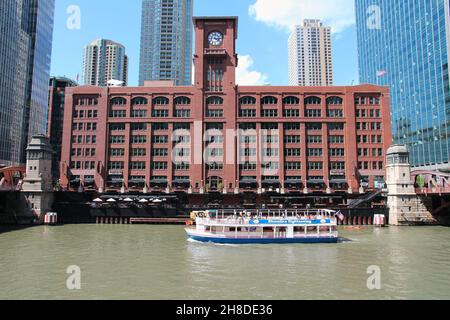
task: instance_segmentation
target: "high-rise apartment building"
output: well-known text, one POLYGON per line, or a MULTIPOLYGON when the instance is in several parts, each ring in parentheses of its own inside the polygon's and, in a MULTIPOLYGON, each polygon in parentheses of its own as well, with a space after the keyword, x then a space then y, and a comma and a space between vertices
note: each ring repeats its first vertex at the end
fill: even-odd
POLYGON ((192 80, 192 53, 193 31, 192 23, 193 9, 193 0, 143 0, 142 7, 142 16, 141 37, 140 62, 139 85, 143 86, 145 81, 166 80, 172 80, 177 85, 191 85, 192 80))
POLYGON ((54 8, 55 4, 54 0, 8 0, 0 2, 0 27, 1 31, 0 52, 0 165, 15 165, 25 163, 25 150, 30 137, 37 134, 42 134, 46 132, 48 109, 48 82, 50 70, 53 30, 54 8))
POLYGON ((332 46, 331 35, 331 28, 323 25, 320 20, 314 19, 309 19, 304 21, 302 26, 297 26, 290 36, 288 41, 289 61, 289 85, 298 86, 329 86, 333 84, 332 46))
POLYGON ((385 0, 356 0, 360 82, 382 85, 389 85, 391 89, 391 105, 393 138, 395 143, 407 145, 410 151, 412 165, 423 166, 432 169, 449 168, 450 138, 450 96, 449 75, 450 17, 448 0, 389 1, 385 0))
POLYGON ((103 86, 118 85, 127 86, 128 58, 125 52, 125 47, 118 43, 105 39, 97 39, 84 48, 83 73, 83 80, 85 85, 103 86))

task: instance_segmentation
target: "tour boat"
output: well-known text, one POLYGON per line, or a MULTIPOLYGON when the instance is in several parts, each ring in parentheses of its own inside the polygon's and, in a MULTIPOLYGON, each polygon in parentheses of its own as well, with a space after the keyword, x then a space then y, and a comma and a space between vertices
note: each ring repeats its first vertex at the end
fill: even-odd
POLYGON ((338 217, 342 217, 342 213, 326 209, 318 209, 316 210, 287 210, 245 211, 226 215, 225 210, 220 213, 219 210, 207 211, 196 211, 192 212, 191 216, 195 221, 195 225, 185 228, 189 238, 196 241, 223 244, 274 244, 297 243, 338 243, 337 221, 338 217))

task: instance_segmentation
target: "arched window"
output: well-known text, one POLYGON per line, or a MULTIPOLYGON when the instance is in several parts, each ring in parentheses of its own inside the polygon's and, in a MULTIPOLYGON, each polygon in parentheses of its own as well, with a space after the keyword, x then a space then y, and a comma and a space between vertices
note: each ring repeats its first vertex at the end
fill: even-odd
POLYGON ((187 97, 183 96, 182 96, 175 98, 174 102, 176 106, 177 105, 190 105, 191 103, 191 99, 187 97))
POLYGON ((321 100, 320 98, 315 96, 310 96, 312 97, 307 97, 305 100, 305 105, 319 105, 321 104, 321 100))
POLYGON ((153 105, 168 105, 169 103, 169 99, 165 97, 157 97, 153 99, 153 105))
POLYGON ((278 99, 276 97, 270 96, 266 96, 264 97, 263 97, 261 101, 262 105, 276 105, 278 103, 278 99))
POLYGON ((112 104, 110 105, 125 105, 126 103, 126 99, 121 97, 117 97, 112 99, 111 99, 110 103, 112 104))
POLYGON ((246 96, 239 99, 239 104, 242 105, 256 105, 256 99, 254 97, 248 96, 246 96))
POLYGON ((132 105, 146 105, 148 104, 148 100, 146 98, 142 97, 137 97, 132 99, 132 105))
POLYGON ((213 97, 208 97, 206 101, 206 104, 209 105, 223 105, 223 99, 221 97, 215 96, 211 96, 213 97))
POLYGON ((286 105, 299 105, 300 103, 300 99, 296 97, 292 96, 288 96, 283 99, 283 104, 286 105))
POLYGON ((326 103, 327 101, 327 105, 342 105, 343 103, 343 99, 339 97, 335 96, 327 98, 326 103))

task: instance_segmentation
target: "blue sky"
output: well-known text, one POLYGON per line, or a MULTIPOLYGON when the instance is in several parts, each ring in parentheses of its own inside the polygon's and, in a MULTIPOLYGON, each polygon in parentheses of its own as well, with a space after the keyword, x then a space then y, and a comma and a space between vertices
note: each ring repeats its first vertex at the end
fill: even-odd
MULTIPOLYGON (((303 18, 320 18, 333 27, 333 49, 335 85, 358 84, 356 37, 353 13, 353 0, 194 0, 194 16, 216 16, 231 15, 239 17, 239 34, 237 48, 239 55, 246 56, 241 58, 241 74, 247 81, 275 85, 287 85, 288 81, 287 65, 288 63, 287 42, 290 27, 295 24, 299 24, 303 18)), ((94 39, 105 38, 122 43, 125 47, 130 60, 129 73, 129 86, 138 85, 140 30, 141 0, 56 0, 54 33, 51 74, 57 76, 66 76, 75 80, 79 73, 81 82, 83 47, 94 39), (81 29, 68 29, 67 24, 68 17, 67 8, 73 5, 78 6, 81 11, 81 29)))

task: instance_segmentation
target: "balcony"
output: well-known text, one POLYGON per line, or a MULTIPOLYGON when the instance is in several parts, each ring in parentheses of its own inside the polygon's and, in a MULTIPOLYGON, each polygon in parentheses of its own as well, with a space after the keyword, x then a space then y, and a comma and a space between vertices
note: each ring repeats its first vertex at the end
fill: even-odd
POLYGON ((206 48, 204 52, 204 55, 207 56, 226 56, 226 50, 222 48, 206 48))

